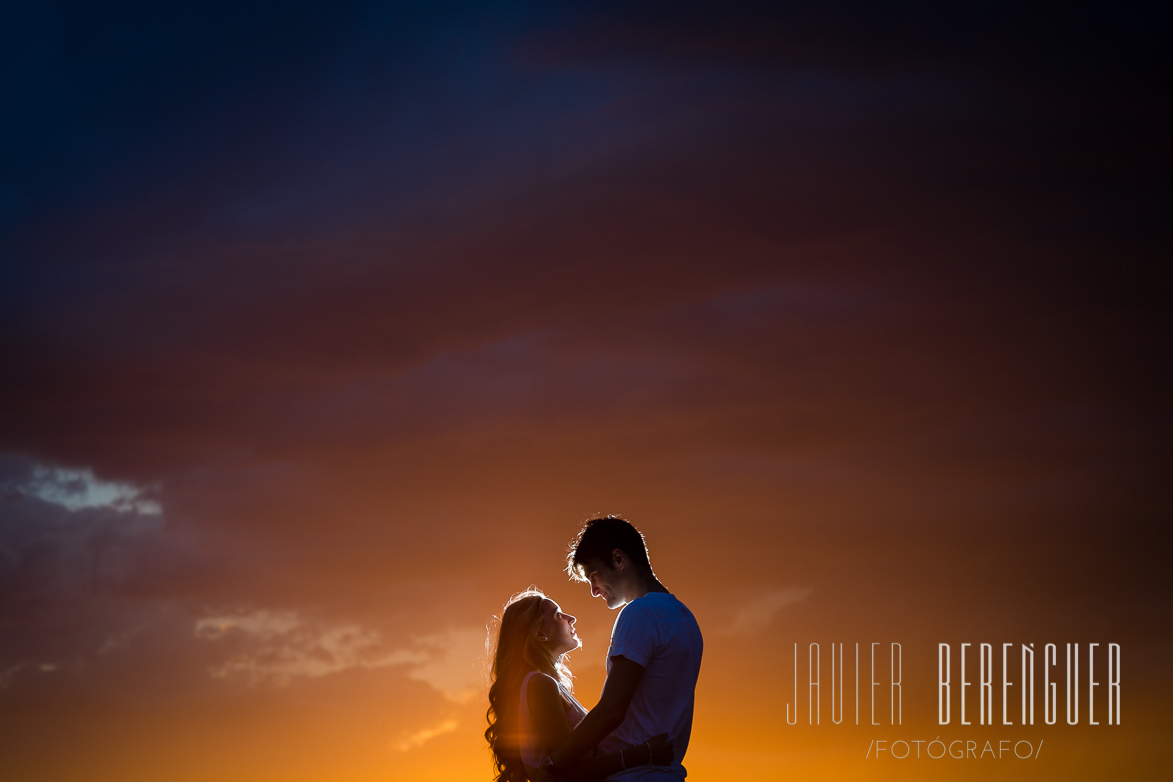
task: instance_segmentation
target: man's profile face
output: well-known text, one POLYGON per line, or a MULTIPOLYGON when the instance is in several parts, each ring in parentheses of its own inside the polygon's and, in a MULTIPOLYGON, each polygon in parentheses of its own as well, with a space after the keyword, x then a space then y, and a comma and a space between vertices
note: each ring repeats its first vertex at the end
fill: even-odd
POLYGON ((623 596, 621 578, 622 572, 612 567, 607 563, 600 560, 592 560, 584 566, 584 573, 591 587, 592 596, 603 598, 610 609, 622 607, 627 601, 623 596))

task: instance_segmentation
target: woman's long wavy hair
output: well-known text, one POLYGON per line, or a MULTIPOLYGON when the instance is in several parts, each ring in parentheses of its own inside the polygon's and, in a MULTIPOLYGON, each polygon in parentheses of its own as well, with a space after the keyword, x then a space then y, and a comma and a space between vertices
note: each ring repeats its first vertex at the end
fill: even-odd
POLYGON ((555 655, 538 640, 542 617, 542 606, 547 597, 534 586, 511 597, 504 607, 491 658, 488 723, 485 735, 494 756, 497 782, 528 782, 520 752, 521 736, 519 710, 521 684, 530 671, 539 671, 556 679, 568 693, 571 689, 571 675, 565 663, 565 655, 555 655))

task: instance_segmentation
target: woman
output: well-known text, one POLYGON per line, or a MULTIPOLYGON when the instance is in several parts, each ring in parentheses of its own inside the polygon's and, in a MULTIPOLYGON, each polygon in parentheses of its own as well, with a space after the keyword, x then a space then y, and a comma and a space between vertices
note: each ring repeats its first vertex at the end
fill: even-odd
MULTIPOLYGON (((547 777, 538 768, 546 756, 562 743, 587 712, 571 694, 571 676, 565 662, 566 654, 582 646, 574 630, 575 619, 540 591, 533 587, 512 597, 504 609, 493 656, 486 737, 493 753, 497 772, 496 782, 536 782, 547 777)), ((665 765, 672 763, 672 746, 663 735, 643 744, 614 753, 584 758, 571 769, 560 774, 557 779, 578 782, 600 780, 623 769, 650 763, 665 765)))

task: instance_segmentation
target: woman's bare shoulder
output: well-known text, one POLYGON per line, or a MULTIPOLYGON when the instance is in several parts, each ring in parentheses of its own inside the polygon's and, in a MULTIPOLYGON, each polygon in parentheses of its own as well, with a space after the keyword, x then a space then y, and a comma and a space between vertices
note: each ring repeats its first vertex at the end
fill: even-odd
POLYGON ((530 692, 538 691, 544 694, 560 694, 561 690, 557 680, 545 673, 539 671, 530 677, 528 687, 530 692))
POLYGON ((539 703, 550 703, 556 701, 561 702, 564 698, 558 682, 552 677, 542 672, 538 672, 529 679, 528 694, 531 710, 539 703))

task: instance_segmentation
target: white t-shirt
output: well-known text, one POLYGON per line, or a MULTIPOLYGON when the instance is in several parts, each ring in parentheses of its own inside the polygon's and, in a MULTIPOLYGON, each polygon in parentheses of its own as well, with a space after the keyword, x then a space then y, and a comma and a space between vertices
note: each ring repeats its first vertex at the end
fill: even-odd
POLYGON ((609 779, 627 782, 643 782, 681 780, 687 775, 681 762, 687 749, 692 725, 695 689, 701 661, 703 641, 699 626, 689 609, 671 594, 653 592, 631 602, 622 609, 614 625, 607 660, 608 673, 614 657, 622 656, 644 667, 644 674, 634 694, 623 723, 599 744, 600 752, 613 752, 631 745, 639 744, 660 733, 667 733, 674 743, 675 761, 672 766, 643 765, 615 774, 609 779))

